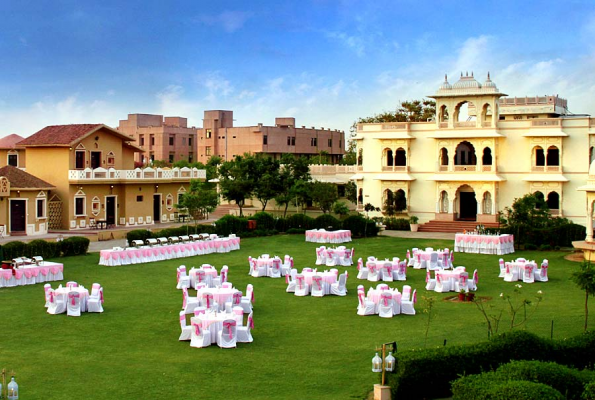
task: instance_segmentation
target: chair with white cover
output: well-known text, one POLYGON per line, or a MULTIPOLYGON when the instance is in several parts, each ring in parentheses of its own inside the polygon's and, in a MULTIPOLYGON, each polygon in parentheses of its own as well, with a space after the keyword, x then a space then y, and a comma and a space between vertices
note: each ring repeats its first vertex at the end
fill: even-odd
POLYGON ((337 282, 331 284, 330 291, 331 294, 339 296, 345 296, 347 291, 346 288, 347 273, 342 273, 344 274, 339 275, 339 278, 337 282))
POLYGON ((69 281, 66 283, 66 287, 69 289, 71 289, 75 287, 78 287, 78 283, 74 281, 69 281))
POLYGON ((237 341, 237 324, 235 319, 227 319, 222 322, 222 329, 218 331, 217 339, 217 343, 219 347, 224 348, 235 348, 237 341))
POLYGON ((252 276, 255 277, 266 277, 267 275, 267 267, 266 263, 268 262, 268 257, 266 258, 263 257, 256 260, 256 266, 253 271, 252 276))
POLYGON ((402 296, 402 300, 408 300, 410 299, 411 291, 411 286, 409 285, 404 285, 403 287, 402 296))
POLYGON ((280 278, 281 276, 281 262, 280 258, 276 257, 272 260, 272 264, 271 267, 268 272, 270 277, 273 278, 280 278))
POLYGON ((249 343, 253 342, 253 338, 251 334, 251 330, 254 329, 253 313, 249 313, 246 326, 239 326, 236 328, 237 332, 237 342, 244 343, 249 343))
POLYGON ((412 254, 408 248, 406 255, 407 261, 407 266, 409 266, 413 267, 415 261, 413 256, 412 258, 412 254))
POLYGON ((190 278, 187 274, 186 268, 183 264, 181 266, 177 268, 177 284, 176 289, 182 289, 182 287, 190 288, 190 278))
POLYGON ((399 264, 397 270, 396 268, 397 274, 396 279, 399 281, 405 281, 406 279, 406 274, 407 272, 406 265, 405 261, 401 261, 399 264))
POLYGON ((213 293, 212 293, 208 291, 203 291, 202 294, 200 304, 201 306, 206 307, 207 310, 218 310, 218 305, 214 299, 213 293))
POLYGON ((228 276, 228 268, 230 268, 226 265, 223 265, 220 272, 219 276, 212 278, 212 283, 214 287, 223 286, 223 284, 227 282, 228 276))
POLYGON ((250 256, 248 256, 249 266, 249 275, 253 275, 253 274, 256 269, 256 259, 255 259, 250 256))
POLYGON ((297 274, 296 277, 296 285, 295 290, 294 292, 295 296, 307 296, 309 293, 309 285, 306 283, 305 278, 303 274, 297 274))
POLYGON ((315 264, 318 265, 322 265, 326 264, 326 248, 325 246, 321 246, 317 248, 316 249, 316 260, 315 264))
POLYGON ((67 315, 69 316, 73 316, 77 317, 80 316, 81 312, 81 301, 79 292, 71 291, 68 293, 67 304, 67 315))
POLYGON ((293 269, 292 268, 289 274, 285 276, 287 285, 286 292, 290 293, 294 293, 295 292, 296 282, 297 269, 293 269))
POLYGON ((518 269, 509 262, 505 262, 505 272, 504 281, 510 282, 517 281, 518 279, 518 269))
POLYGON ((414 309, 416 301, 417 303, 416 290, 414 290, 411 296, 411 299, 406 300, 402 299, 401 304, 401 313, 403 314, 410 315, 414 315, 416 314, 415 307, 414 309))
POLYGON ((45 308, 48 308, 50 304, 49 291, 50 289, 51 291, 51 283, 50 285, 49 283, 44 285, 45 306, 45 308))
POLYGON ((187 288, 182 288, 183 294, 183 301, 182 308, 185 314, 192 314, 195 308, 199 306, 199 301, 197 297, 189 297, 187 288))
POLYGON ((63 298, 55 293, 54 289, 50 289, 48 292, 49 300, 49 305, 47 311, 50 314, 60 314, 66 312, 66 304, 63 298))
POLYGON ((476 269, 475 268, 472 279, 469 279, 468 282, 468 286, 469 290, 474 291, 478 290, 477 289, 478 279, 478 270, 476 269))
POLYGON ((525 268, 523 274, 523 282, 526 283, 534 283, 534 271, 536 266, 532 262, 529 262, 525 263, 525 268))
POLYGON ((436 252, 431 252, 430 254, 430 258, 426 264, 426 268, 430 270, 434 270, 438 268, 439 267, 438 262, 438 253, 436 252))
POLYGON ((244 313, 248 313, 252 312, 253 305, 254 301, 254 295, 253 286, 252 284, 248 284, 246 290, 246 295, 241 298, 240 306, 244 309, 244 313))
POLYGON ((96 312, 100 313, 104 311, 102 306, 103 300, 103 289, 99 283, 94 283, 92 286, 92 290, 87 303, 87 312, 96 312))
POLYGON ((459 275, 459 279, 454 281, 454 291, 457 292, 461 292, 462 289, 465 292, 469 292, 470 288, 471 285, 472 287, 472 283, 469 279, 468 273, 466 272, 461 272, 459 275))
POLYGON ((436 271, 435 276, 436 284, 434 290, 436 292, 442 293, 451 291, 450 283, 450 279, 444 279, 439 271, 436 271))
POLYGON ((293 259, 290 255, 285 255, 283 264, 281 266, 281 276, 285 276, 289 274, 290 274, 291 270, 293 267, 293 259))
POLYGON ((536 270, 535 273, 535 280, 543 282, 547 282, 548 280, 548 273, 547 275, 548 269, 548 260, 544 259, 541 265, 541 268, 536 270))
POLYGON ((363 265, 363 261, 362 258, 359 258, 357 263, 357 267, 358 271, 357 279, 367 279, 368 275, 368 268, 363 265))
POLYGON ((379 279, 379 272, 377 267, 379 266, 376 261, 369 261, 365 263, 368 270, 368 278, 367 276, 368 281, 377 282, 379 279))
POLYGON ((195 322, 197 321, 192 321, 190 328, 190 347, 200 348, 210 346, 211 342, 211 334, 209 330, 204 330, 200 323, 195 322))
POLYGON ((505 263, 502 257, 501 259, 500 257, 499 262, 500 272, 498 277, 500 278, 504 278, 506 271, 505 263))
POLYGON ((436 285, 436 279, 432 279, 430 270, 427 270, 426 275, 426 290, 434 290, 436 285))
POLYGON ((180 311, 179 315, 179 319, 181 328, 181 333, 179 339, 179 341, 189 341, 191 338, 191 326, 187 326, 186 321, 186 317, 184 311, 180 311))
POLYGON ((311 296, 316 297, 323 297, 324 295, 324 285, 322 277, 323 276, 315 275, 312 278, 311 292, 311 296))
POLYGON ((391 292, 386 291, 381 293, 379 303, 378 312, 380 317, 387 318, 393 318, 393 297, 391 292))
POLYGON ((358 289, 358 303, 357 314, 362 316, 369 315, 375 315, 375 303, 367 298, 362 286, 361 290, 358 289))
POLYGON ((388 282, 392 282, 393 280, 393 265, 391 261, 385 260, 387 261, 377 263, 377 265, 381 264, 382 270, 382 281, 388 282))

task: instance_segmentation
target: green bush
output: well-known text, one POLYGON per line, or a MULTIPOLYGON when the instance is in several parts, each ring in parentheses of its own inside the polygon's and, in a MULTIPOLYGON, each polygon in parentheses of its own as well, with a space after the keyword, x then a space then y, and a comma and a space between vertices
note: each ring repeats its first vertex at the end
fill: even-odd
POLYGON ((306 229, 295 228, 291 228, 286 231, 287 234, 305 234, 306 229))
POLYGON ((241 235, 245 237, 247 236, 243 233, 248 230, 248 219, 242 217, 238 217, 231 215, 226 215, 221 218, 215 222, 216 232, 219 236, 228 236, 231 234, 241 235))
POLYGON ((388 385, 392 387, 394 398, 441 398, 450 396, 450 382, 465 374, 474 374, 495 369, 501 365, 514 360, 534 360, 550 361, 580 369, 591 368, 595 359, 595 332, 589 332, 572 338, 559 341, 547 340, 525 331, 515 331, 494 337, 487 342, 464 346, 452 346, 435 349, 425 349, 420 351, 399 353, 395 372, 388 375, 388 385))
POLYGON ((248 219, 255 220, 257 224, 256 227, 261 230, 272 230, 276 229, 276 219, 271 214, 264 212, 258 212, 248 219))
POLYGON ((135 240, 142 240, 144 244, 146 239, 151 238, 152 236, 152 232, 146 229, 136 229, 138 230, 133 230, 128 232, 126 237, 129 245, 131 245, 134 239, 135 240))
POLYGON ((452 387, 453 394, 452 400, 477 400, 500 399, 531 400, 562 400, 566 398, 557 390, 545 384, 541 383, 522 380, 509 380, 498 373, 492 372, 489 372, 480 374, 467 376, 454 381, 452 387))
POLYGON ((60 256, 60 242, 49 242, 45 240, 41 239, 36 239, 26 244, 25 256, 29 257, 40 256, 46 259, 58 257, 60 256))
POLYGON ((26 243, 19 241, 12 241, 7 243, 2 246, 4 260, 11 260, 15 258, 25 256, 26 252, 26 243))
POLYGON ((585 387, 581 398, 584 400, 595 400, 595 381, 593 381, 588 383, 585 387))
POLYGON ((315 228, 314 219, 306 215, 302 214, 295 214, 287 218, 287 229, 294 228, 298 228, 307 230, 315 228))
POLYGON ((342 223, 338 219, 333 216, 329 214, 324 214, 316 218, 314 222, 316 229, 320 229, 335 230, 341 229, 342 223))
POLYGON ((548 244, 543 244, 539 246, 539 250, 542 251, 550 251, 552 250, 552 246, 548 244))
POLYGON ((352 237, 370 237, 377 236, 379 229, 374 221, 367 219, 360 215, 352 215, 343 220, 343 229, 352 231, 351 232, 352 237))
POLYGON ((524 247, 525 250, 531 250, 529 251, 537 250, 537 246, 534 244, 530 243, 526 243, 524 247))
POLYGON ((276 220, 275 229, 280 232, 285 232, 288 230, 288 226, 287 219, 282 217, 277 217, 276 220))
POLYGON ((392 230, 409 231, 410 229, 410 224, 408 219, 404 218, 398 218, 390 217, 384 219, 384 223, 386 227, 387 230, 392 230))
POLYGON ((77 236, 72 236, 74 237, 69 237, 60 242, 60 249, 63 256, 82 255, 86 254, 88 250, 90 242, 89 238, 77 236))

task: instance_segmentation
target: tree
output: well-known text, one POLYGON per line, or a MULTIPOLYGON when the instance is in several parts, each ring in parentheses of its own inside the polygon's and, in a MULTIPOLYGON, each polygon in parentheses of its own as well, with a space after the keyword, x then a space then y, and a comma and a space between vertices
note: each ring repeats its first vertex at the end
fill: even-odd
POLYGON ((356 151, 357 149, 357 144, 355 138, 355 132, 352 131, 347 141, 347 149, 340 162, 340 164, 345 165, 355 165, 357 161, 356 151))
POLYGON ((190 189, 182 198, 180 204, 176 205, 177 208, 184 208, 188 210, 188 214, 194 218, 196 226, 198 218, 202 215, 208 218, 208 214, 214 211, 218 204, 218 195, 215 188, 211 184, 193 179, 190 184, 190 189))
POLYGON ((331 211, 333 205, 338 199, 338 191, 336 185, 331 183, 321 182, 316 181, 311 186, 311 197, 314 202, 318 205, 324 214, 331 211))
POLYGON ((374 123, 397 122, 425 122, 429 119, 434 118, 436 113, 436 105, 435 101, 426 99, 421 100, 405 101, 404 100, 394 112, 386 111, 374 115, 370 117, 359 118, 352 126, 350 132, 355 133, 357 130, 357 125, 361 123, 374 123))
POLYGON ((254 195, 262 204, 262 211, 265 211, 268 201, 274 198, 279 191, 280 185, 280 163, 279 161, 267 156, 257 156, 255 159, 255 166, 257 179, 255 180, 254 195))
POLYGON ((237 156, 231 161, 224 162, 219 168, 221 193, 224 198, 229 201, 234 201, 238 206, 240 210, 240 216, 243 216, 243 209, 246 198, 251 198, 254 192, 255 182, 258 178, 256 173, 254 157, 247 154, 243 156, 237 156))
POLYGON ((589 296, 595 296, 595 268, 589 261, 585 261, 581 263, 579 270, 572 273, 572 278, 571 278, 574 282, 580 289, 585 291, 585 320, 584 329, 586 332, 588 325, 588 302, 589 296))
POLYGON ((394 193, 394 203, 395 211, 397 212, 401 212, 407 209, 407 203, 404 191, 403 190, 399 190, 394 193))
POLYGON ((303 198, 303 190, 305 182, 310 182, 311 178, 309 170, 308 160, 304 157, 296 158, 289 154, 284 154, 281 160, 281 166, 279 174, 279 190, 275 198, 276 203, 281 206, 284 206, 284 218, 286 215, 288 207, 291 202, 298 204, 298 198, 303 198))
POLYGON ((394 195, 392 191, 391 190, 387 190, 386 195, 386 200, 385 200, 383 212, 387 215, 389 216, 393 216, 396 212, 394 202, 394 195))
POLYGON ((347 205, 343 202, 336 201, 333 205, 333 213, 339 215, 342 219, 345 215, 349 214, 350 211, 347 205))
POLYGON ((500 221, 508 226, 515 234, 515 241, 517 245, 523 243, 526 238, 527 231, 537 228, 544 228, 553 224, 558 223, 549 215, 549 209, 544 200, 535 194, 526 194, 525 196, 515 199, 511 207, 506 207, 500 221))
POLYGON ((357 188, 356 184, 352 181, 349 181, 345 186, 345 198, 353 203, 357 203, 357 188))

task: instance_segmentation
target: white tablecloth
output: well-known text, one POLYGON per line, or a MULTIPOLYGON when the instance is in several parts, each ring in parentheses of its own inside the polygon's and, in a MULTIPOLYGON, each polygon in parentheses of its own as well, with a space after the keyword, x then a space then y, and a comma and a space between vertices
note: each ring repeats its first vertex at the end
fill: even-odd
POLYGON ((351 231, 347 230, 327 231, 322 229, 320 230, 307 230, 305 233, 305 239, 307 242, 326 243, 342 243, 351 241, 351 231))
POLYGON ((25 285, 59 280, 63 280, 63 264, 54 262, 42 261, 39 266, 33 265, 24 265, 14 270, 8 269, 4 269, 0 270, 0 287, 8 287, 25 285))
POLYGON ((135 248, 100 250, 100 256, 99 265, 114 266, 160 261, 168 259, 179 258, 214 253, 221 253, 239 249, 240 237, 231 237, 229 238, 220 238, 159 246, 143 246, 139 248, 135 248))
POLYGON ((207 312, 191 318, 191 322, 198 324, 200 324, 204 331, 209 331, 211 335, 211 343, 216 345, 218 331, 222 329, 222 322, 227 319, 234 319, 238 325, 241 325, 241 319, 244 316, 239 316, 233 313, 229 314, 224 312, 207 312))
POLYGON ((62 299, 65 304, 68 300, 68 292, 74 292, 79 293, 80 297, 80 302, 81 312, 87 312, 87 304, 89 297, 89 290, 83 287, 75 287, 71 288, 65 287, 60 287, 55 289, 54 293, 62 299))
POLYGON ((496 254, 500 255, 514 253, 514 236, 509 234, 497 235, 464 234, 460 233, 455 235, 455 246, 454 251, 457 252, 478 253, 485 254, 496 254))
POLYGON ((352 249, 347 249, 343 246, 338 248, 330 248, 322 247, 316 248, 316 265, 343 266, 348 266, 353 264, 352 257, 352 249))
POLYGON ((203 293, 207 292, 213 294, 213 299, 218 305, 219 311, 223 311, 225 308, 225 302, 232 302, 234 293, 238 292, 238 290, 234 288, 206 288, 204 289, 197 290, 197 298, 202 298, 203 293))

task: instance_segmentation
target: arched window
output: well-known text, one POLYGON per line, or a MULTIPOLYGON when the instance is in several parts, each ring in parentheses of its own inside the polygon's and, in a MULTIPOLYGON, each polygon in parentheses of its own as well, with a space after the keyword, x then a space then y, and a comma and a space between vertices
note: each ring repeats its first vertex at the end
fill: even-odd
POLYGON ((541 203, 542 205, 545 201, 545 198, 543 193, 539 191, 535 191, 537 192, 534 192, 534 196, 538 199, 537 200, 536 208, 539 209, 541 208, 541 203))
POLYGON ((483 214, 491 214, 492 212, 492 197, 490 192, 485 192, 483 196, 482 205, 483 214))
POLYGON ((358 155, 358 159, 357 161, 358 165, 360 165, 361 166, 363 162, 363 149, 359 149, 358 155))
POLYGON ((446 122, 449 120, 449 116, 448 109, 446 105, 442 105, 440 108, 438 116, 439 120, 439 122, 446 122))
POLYGON ((384 213, 389 216, 393 216, 396 212, 394 204, 394 196, 393 192, 389 189, 386 189, 384 193, 383 210, 384 213))
POLYGON ((492 157, 491 150, 489 147, 485 147, 483 151, 482 162, 483 165, 492 165, 492 157))
POLYGON ((395 166, 406 166, 406 151, 402 148, 400 148, 396 150, 395 159, 395 166))
POLYGON ((400 189, 394 193, 394 203, 395 209, 398 213, 407 209, 407 201, 404 190, 400 189))
POLYGON ((475 108, 473 103, 464 101, 456 105, 453 118, 455 123, 463 122, 468 121, 476 121, 476 115, 469 115, 469 110, 470 108, 474 109, 475 108))
POLYGON ((547 153, 546 165, 551 166, 559 166, 559 150, 556 146, 552 146, 548 148, 547 153))
POLYGON ((394 165, 393 152, 391 149, 385 149, 386 155, 386 166, 392 166, 394 165))
POLYGON ((482 110, 481 116, 482 120, 483 123, 487 123, 491 122, 492 118, 492 112, 490 104, 487 103, 483 105, 482 110))
POLYGON ((446 191, 442 191, 440 195, 440 212, 443 213, 448 213, 449 211, 449 203, 448 194, 446 191))
POLYGON ((534 149, 534 158, 535 166, 545 166, 545 160, 544 151, 542 147, 536 146, 534 149))
POLYGON ((455 165, 476 165, 477 162, 475 152, 474 146, 470 143, 466 141, 463 141, 457 146, 455 156, 455 165))
POLYGON ((358 203, 363 204, 363 189, 361 188, 359 189, 358 200, 357 198, 358 202, 358 203))
POLYGON ((548 206, 551 210, 558 210, 559 208, 559 197, 558 193, 554 191, 549 193, 546 202, 548 206))
POLYGON ((591 164, 595 159, 595 155, 594 148, 592 145, 589 150, 589 164, 591 164))
POLYGON ((446 166, 449 162, 448 155, 448 150, 445 148, 441 148, 440 153, 440 165, 446 166))

